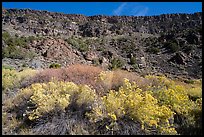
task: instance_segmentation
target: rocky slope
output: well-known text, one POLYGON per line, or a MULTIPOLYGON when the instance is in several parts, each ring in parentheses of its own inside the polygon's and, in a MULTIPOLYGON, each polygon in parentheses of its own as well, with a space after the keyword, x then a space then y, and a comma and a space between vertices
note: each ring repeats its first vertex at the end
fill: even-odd
POLYGON ((4 29, 10 29, 20 35, 34 35, 55 36, 59 36, 68 37, 73 35, 93 37, 106 36, 112 34, 132 34, 137 32, 144 33, 155 34, 159 34, 163 32, 168 32, 172 30, 176 30, 176 32, 183 31, 181 30, 203 25, 202 24, 202 13, 188 14, 166 14, 158 16, 147 16, 143 17, 125 16, 104 16, 100 15, 87 17, 82 15, 76 15, 68 14, 56 13, 45 11, 38 11, 26 9, 19 10, 15 9, 4 10, 4 8, 2 18, 4 29))
POLYGON ((130 71, 135 71, 141 74, 148 74, 163 73, 172 76, 176 76, 188 78, 202 78, 202 13, 186 14, 166 14, 158 16, 147 16, 143 17, 125 16, 104 16, 100 15, 96 16, 89 16, 58 13, 43 11, 38 11, 27 9, 3 9, 2 14, 2 31, 3 35, 2 40, 2 56, 3 64, 10 65, 19 68, 23 66, 27 66, 35 68, 44 68, 49 67, 49 64, 56 63, 66 66, 70 64, 78 63, 99 65, 106 69, 110 69, 121 68, 130 71), (30 53, 35 53, 32 57, 30 53), (14 44, 18 42, 21 44, 14 44))

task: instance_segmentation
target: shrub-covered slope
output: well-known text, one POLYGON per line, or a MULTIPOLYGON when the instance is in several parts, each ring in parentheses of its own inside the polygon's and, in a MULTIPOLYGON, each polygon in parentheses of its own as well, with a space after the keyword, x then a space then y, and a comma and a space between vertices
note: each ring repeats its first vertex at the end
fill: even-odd
POLYGON ((4 67, 2 76, 3 84, 3 101, 2 118, 3 134, 35 134, 54 135, 59 134, 68 135, 81 134, 79 135, 92 134, 109 134, 114 135, 123 134, 127 135, 158 134, 185 134, 195 135, 202 134, 202 89, 201 80, 181 81, 177 79, 170 79, 164 76, 158 76, 148 75, 141 77, 134 73, 119 70, 111 71, 104 71, 99 68, 91 66, 75 65, 69 68, 44 70, 40 71, 25 70, 17 72, 9 68, 4 67), (38 82, 39 74, 46 74, 47 78, 38 82), (26 74, 26 71, 34 73, 26 78, 23 78, 22 74, 26 74), (71 73, 75 73, 66 78, 65 75, 71 73), (87 71, 91 68, 94 72, 87 71), (83 79, 88 76, 90 79, 83 79), (86 72, 82 70, 86 67, 86 72), (17 82, 21 85, 13 84, 17 82), (46 73, 49 71, 53 73, 46 73), (11 92, 14 94, 9 94, 11 92))

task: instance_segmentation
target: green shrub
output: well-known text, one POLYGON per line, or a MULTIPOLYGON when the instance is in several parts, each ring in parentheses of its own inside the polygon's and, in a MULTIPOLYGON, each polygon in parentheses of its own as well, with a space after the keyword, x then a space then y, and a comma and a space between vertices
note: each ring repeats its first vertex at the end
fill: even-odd
POLYGON ((27 39, 28 38, 22 37, 8 37, 5 41, 5 43, 9 46, 17 46, 24 47, 28 44, 27 39))
POLYGON ((50 64, 49 68, 53 68, 58 69, 56 68, 61 68, 61 64, 53 63, 54 64, 50 64))
POLYGON ((32 42, 32 41, 37 39, 37 38, 33 36, 30 36, 26 39, 30 42, 32 42))
POLYGON ((79 46, 79 51, 84 52, 88 51, 89 50, 89 46, 87 44, 83 43, 82 42, 79 46))
POLYGON ((13 37, 11 37, 11 35, 7 32, 3 32, 5 33, 2 33, 2 38, 8 46, 13 46, 26 47, 28 44, 29 43, 36 39, 34 36, 25 37, 21 36, 23 37, 19 37, 17 34, 13 37))
POLYGON ((15 46, 9 45, 9 46, 2 49, 2 57, 5 58, 5 57, 10 58, 21 59, 25 58, 25 54, 27 54, 23 52, 20 50, 22 49, 15 46))
POLYGON ((195 81, 190 79, 187 79, 183 81, 186 83, 189 84, 194 84, 195 81))
POLYGON ((132 66, 134 70, 140 71, 139 66, 138 64, 133 64, 132 66))
POLYGON ((114 70, 114 69, 121 68, 122 68, 124 64, 123 60, 122 60, 119 58, 114 58, 111 60, 111 64, 110 68, 114 70))
POLYGON ((94 59, 92 62, 93 64, 97 66, 100 65, 100 59, 96 58, 98 59, 94 59))
POLYGON ((165 47, 171 52, 173 53, 179 50, 180 48, 180 46, 175 42, 167 42, 166 44, 165 42, 165 47))
POLYGON ((105 48, 101 46, 97 48, 97 51, 105 51, 105 48))
POLYGON ((4 57, 15 59, 19 59, 32 58, 36 56, 36 53, 32 52, 33 51, 28 51, 26 53, 23 49, 23 48, 15 46, 9 46, 2 49, 2 58, 6 58, 4 57))
POLYGON ((24 47, 28 44, 27 38, 23 37, 19 37, 21 38, 12 38, 15 40, 13 40, 15 45, 17 46, 24 47))
POLYGON ((190 45, 186 45, 184 48, 184 52, 189 53, 194 49, 194 47, 190 45))
POLYGON ((30 36, 26 38, 27 37, 11 37, 9 33, 8 32, 4 32, 2 35, 3 40, 4 40, 6 45, 8 46, 6 48, 5 46, 2 50, 2 57, 5 58, 5 57, 12 58, 22 59, 27 58, 33 58, 35 55, 35 53, 30 51, 27 52, 23 51, 23 48, 27 48, 29 42, 30 42, 35 39, 34 37, 30 36))
POLYGON ((135 57, 131 57, 130 60, 130 64, 132 65, 136 64, 136 58, 135 57))
POLYGON ((13 70, 14 68, 10 66, 6 65, 2 65, 2 69, 8 69, 13 70))
POLYGON ((158 54, 156 53, 160 52, 160 49, 156 47, 150 47, 146 50, 149 52, 153 54, 158 54))
POLYGON ((5 40, 9 39, 11 37, 9 33, 7 32, 3 32, 2 35, 2 39, 5 40))
POLYGON ((79 38, 68 38, 70 39, 66 39, 65 41, 70 44, 77 49, 82 52, 85 52, 89 50, 89 47, 87 43, 81 39, 79 38))

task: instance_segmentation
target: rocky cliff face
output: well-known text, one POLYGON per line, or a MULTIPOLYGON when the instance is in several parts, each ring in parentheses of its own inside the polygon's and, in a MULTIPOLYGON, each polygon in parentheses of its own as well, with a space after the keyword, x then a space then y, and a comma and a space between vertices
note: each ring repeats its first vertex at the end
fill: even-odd
POLYGON ((31 67, 33 66, 31 62, 38 62, 42 68, 47 67, 49 63, 54 62, 62 64, 64 66, 75 63, 95 64, 103 67, 107 69, 118 67, 131 71, 135 71, 139 73, 163 73, 174 76, 201 78, 202 74, 202 13, 186 14, 166 14, 158 16, 147 16, 143 17, 125 16, 104 16, 100 15, 96 16, 86 16, 74 14, 66 14, 43 11, 38 11, 27 9, 3 9, 2 14, 2 29, 3 33, 9 33, 11 38, 15 38, 17 39, 25 37, 28 39, 32 36, 33 39, 26 41, 26 47, 22 47, 18 46, 17 49, 20 49, 33 52, 38 55, 33 58, 27 58, 21 59, 14 57, 12 58, 6 54, 8 49, 11 54, 12 52, 8 37, 3 37, 3 62, 16 66, 21 66, 21 63, 12 63, 18 60, 31 67))
POLYGON ((11 27, 10 29, 15 30, 20 36, 26 33, 29 35, 57 36, 67 37, 75 35, 82 36, 94 37, 98 37, 113 34, 117 35, 120 34, 132 34, 137 32, 142 33, 157 34, 164 33, 168 32, 172 30, 176 30, 177 32, 190 28, 202 25, 202 13, 188 14, 166 14, 158 16, 147 16, 143 17, 125 16, 100 16, 102 15, 88 17, 81 15, 64 14, 60 13, 55 13, 44 11, 38 11, 26 9, 24 10, 11 9, 7 10, 3 10, 2 18, 3 28, 11 27))

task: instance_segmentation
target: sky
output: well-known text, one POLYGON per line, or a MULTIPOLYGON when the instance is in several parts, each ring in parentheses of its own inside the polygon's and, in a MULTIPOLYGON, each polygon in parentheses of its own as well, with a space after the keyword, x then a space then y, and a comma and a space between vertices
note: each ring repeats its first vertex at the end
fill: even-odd
POLYGON ((59 12, 67 14, 82 14, 87 16, 100 15, 106 15, 111 16, 116 15, 123 16, 121 15, 130 16, 148 16, 164 14, 179 13, 189 13, 202 12, 202 2, 3 2, 2 5, 5 8, 7 8, 27 9, 27 8, 35 10, 45 10, 53 12, 59 12))

